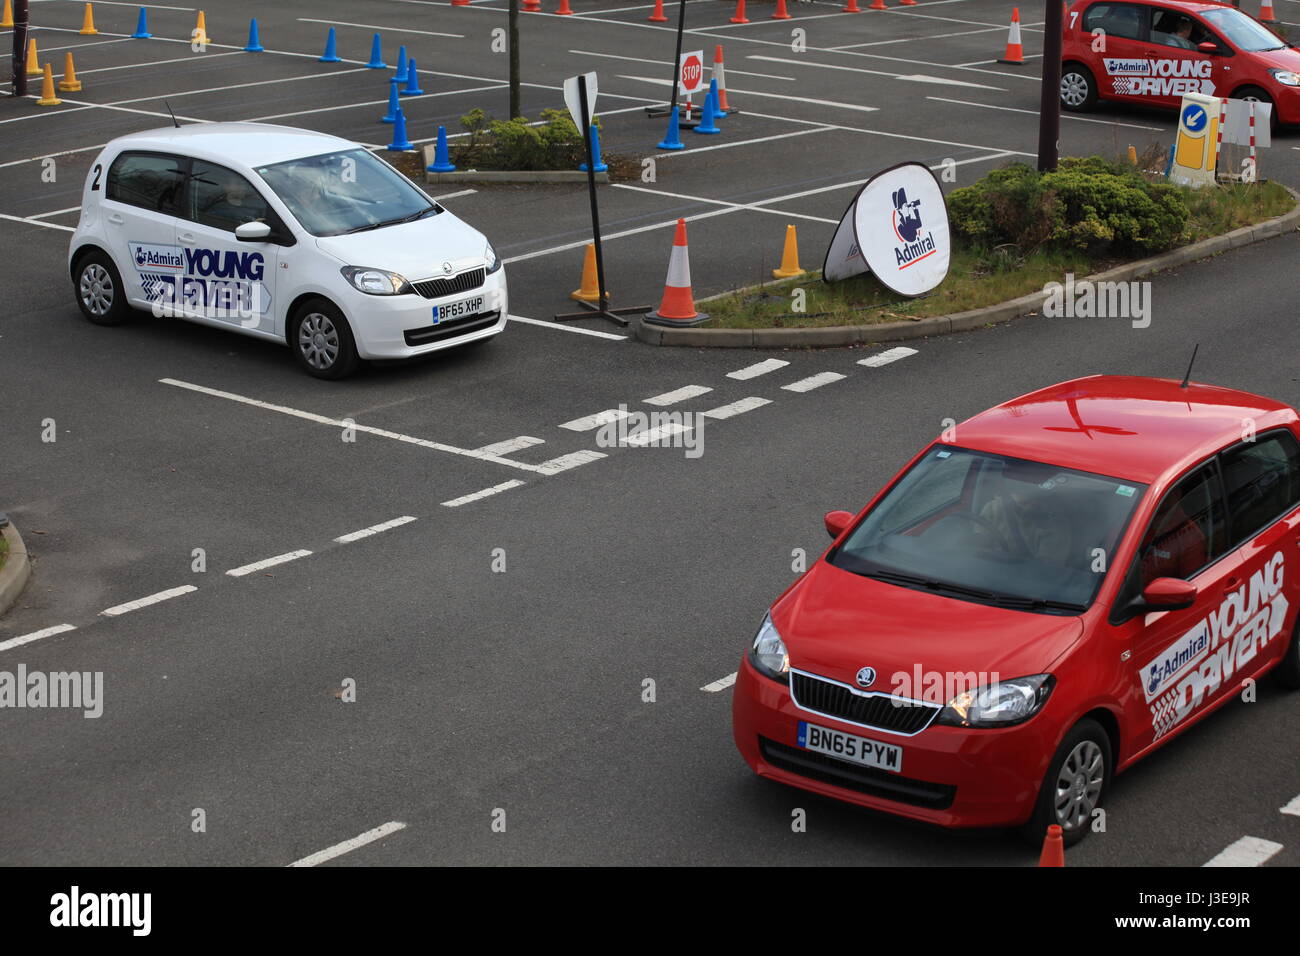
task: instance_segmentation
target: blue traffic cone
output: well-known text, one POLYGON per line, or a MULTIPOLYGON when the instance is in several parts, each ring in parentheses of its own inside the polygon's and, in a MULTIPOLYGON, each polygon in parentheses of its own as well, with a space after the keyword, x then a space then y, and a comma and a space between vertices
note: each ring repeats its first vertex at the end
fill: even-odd
POLYGON ((152 38, 148 30, 147 11, 146 7, 140 7, 138 17, 136 30, 131 36, 131 38, 152 38))
POLYGON ((412 143, 407 139, 406 122, 404 114, 399 107, 394 123, 393 141, 386 148, 390 151, 407 151, 414 148, 412 143))
POLYGON ((256 18, 252 18, 250 22, 248 45, 244 48, 246 52, 264 52, 264 48, 261 46, 260 41, 258 25, 256 18))
POLYGON ((710 88, 707 96, 712 102, 713 115, 715 122, 719 121, 726 117, 726 111, 721 108, 719 92, 718 93, 716 78, 710 82, 710 88))
POLYGON ((398 78, 394 77, 389 79, 390 85, 390 92, 388 102, 387 112, 380 120, 385 123, 394 123, 398 115, 401 111, 399 103, 399 83, 398 78))
POLYGON ((334 63, 341 62, 341 58, 337 55, 336 42, 336 35, 334 27, 330 27, 328 33, 325 48, 323 55, 319 58, 319 62, 334 63))
POLYGON ((722 131, 716 124, 715 108, 716 98, 716 80, 712 80, 709 94, 705 97, 699 123, 693 131, 700 134, 718 134, 722 131))
POLYGON ((408 60, 406 47, 403 44, 399 49, 398 64, 394 78, 400 83, 407 83, 408 75, 408 60))
POLYGON ((387 64, 383 61, 381 51, 381 35, 377 33, 373 36, 370 60, 366 65, 367 68, 376 69, 383 69, 387 68, 387 64))
POLYGON ((427 167, 427 171, 438 172, 450 172, 456 169, 455 165, 450 162, 445 125, 439 125, 438 129, 434 162, 427 167))
POLYGON ((419 87, 418 80, 418 71, 416 59, 412 56, 408 61, 406 85, 400 91, 402 96, 423 95, 424 91, 419 87))
POLYGON ((679 127, 679 107, 673 106, 671 111, 667 133, 665 139, 657 144, 657 148, 665 150, 680 150, 686 148, 680 138, 679 127))
MULTIPOLYGON (((592 152, 595 159, 594 172, 606 172, 608 169, 608 165, 604 163, 601 154, 600 140, 598 127, 593 123, 591 127, 592 152)), ((579 169, 585 172, 588 168, 588 164, 584 162, 580 164, 579 169)))

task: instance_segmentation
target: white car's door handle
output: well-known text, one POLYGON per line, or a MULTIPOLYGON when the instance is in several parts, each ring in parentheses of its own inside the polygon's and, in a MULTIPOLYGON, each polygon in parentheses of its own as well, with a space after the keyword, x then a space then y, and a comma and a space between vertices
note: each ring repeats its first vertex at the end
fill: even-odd
POLYGON ((194 234, 190 233, 178 233, 178 240, 182 243, 191 245, 196 243, 196 238, 194 234))
POLYGON ((116 225, 121 225, 124 221, 123 217, 119 214, 113 213, 107 217, 109 222, 116 225))

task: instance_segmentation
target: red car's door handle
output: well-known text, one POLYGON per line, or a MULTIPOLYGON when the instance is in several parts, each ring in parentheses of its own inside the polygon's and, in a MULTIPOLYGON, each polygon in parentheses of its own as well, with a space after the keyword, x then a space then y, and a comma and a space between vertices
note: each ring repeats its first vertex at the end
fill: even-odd
POLYGON ((1235 591, 1240 585, 1241 579, 1235 576, 1227 578, 1224 582, 1223 589, 1225 593, 1235 591))

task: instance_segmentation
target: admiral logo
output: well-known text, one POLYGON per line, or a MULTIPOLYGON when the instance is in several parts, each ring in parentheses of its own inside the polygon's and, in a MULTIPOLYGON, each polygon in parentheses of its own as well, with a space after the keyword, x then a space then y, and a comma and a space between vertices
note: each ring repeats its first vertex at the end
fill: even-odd
POLYGON ((133 259, 138 269, 169 269, 182 270, 185 266, 185 261, 179 246, 171 246, 149 245, 132 243, 131 247, 133 259))
POLYGON ((1114 76, 1146 76, 1151 74, 1151 61, 1142 59, 1131 59, 1105 58, 1104 63, 1108 74, 1114 76))
POLYGON ((919 208, 921 200, 908 201, 905 189, 901 188, 892 193, 894 209, 892 215, 892 227, 895 235, 901 245, 896 246, 894 250, 898 269, 904 269, 934 253, 936 249, 935 239, 930 231, 921 236, 923 225, 919 208))
POLYGON ((1169 686, 1174 679, 1180 676, 1192 665, 1200 661, 1208 649, 1210 636, 1207 623, 1203 621, 1160 654, 1144 668, 1144 689, 1148 702, 1169 686))

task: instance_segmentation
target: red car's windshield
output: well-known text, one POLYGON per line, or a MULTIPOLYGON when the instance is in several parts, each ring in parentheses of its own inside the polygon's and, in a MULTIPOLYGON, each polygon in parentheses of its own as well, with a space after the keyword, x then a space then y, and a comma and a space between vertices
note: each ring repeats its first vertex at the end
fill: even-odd
POLYGON ((1217 10, 1203 11, 1200 15, 1216 30, 1225 36, 1234 46, 1245 52, 1254 52, 1287 48, 1287 44, 1257 22, 1235 8, 1227 7, 1217 10))

